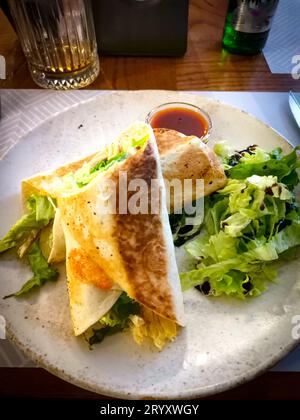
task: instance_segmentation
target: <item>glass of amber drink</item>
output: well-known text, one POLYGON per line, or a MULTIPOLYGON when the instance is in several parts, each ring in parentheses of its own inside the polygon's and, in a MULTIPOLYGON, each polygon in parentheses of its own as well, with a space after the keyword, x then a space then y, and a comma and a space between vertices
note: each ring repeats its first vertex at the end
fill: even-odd
POLYGON ((74 89, 86 86, 93 82, 99 74, 99 63, 91 4, 90 0, 9 0, 9 5, 21 43, 23 51, 26 57, 33 80, 40 86, 44 88, 61 89, 74 89))

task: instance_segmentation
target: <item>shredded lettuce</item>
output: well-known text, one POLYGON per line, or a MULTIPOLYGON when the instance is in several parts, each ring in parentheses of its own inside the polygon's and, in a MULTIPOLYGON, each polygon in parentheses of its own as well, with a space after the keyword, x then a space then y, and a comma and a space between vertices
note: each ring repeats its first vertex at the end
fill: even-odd
POLYGON ((43 256, 40 248, 38 242, 35 242, 30 248, 27 255, 29 264, 31 268, 33 273, 33 277, 29 280, 22 286, 20 290, 12 294, 6 296, 3 298, 19 297, 24 295, 36 288, 43 286, 46 282, 51 281, 55 281, 58 277, 58 271, 54 268, 50 267, 47 262, 43 256))
POLYGON ((92 167, 88 164, 85 165, 77 171, 75 172, 74 177, 77 186, 81 188, 87 185, 94 179, 98 176, 99 173, 107 170, 116 163, 125 160, 127 157, 127 153, 122 152, 109 159, 102 160, 92 167))
POLYGON ((66 189, 72 189, 75 187, 81 188, 87 185, 100 174, 99 173, 107 170, 115 164, 126 159, 137 150, 145 146, 149 139, 150 133, 148 127, 144 125, 134 125, 125 132, 123 134, 122 142, 120 143, 116 142, 107 147, 107 158, 103 159, 93 166, 89 163, 84 164, 83 166, 74 173, 70 173, 63 177, 63 182, 65 183, 66 189))
POLYGON ((135 315, 130 316, 131 323, 130 328, 134 339, 137 344, 141 345, 145 339, 150 339, 154 346, 161 350, 167 343, 169 341, 173 340, 176 336, 179 328, 175 321, 173 321, 158 315, 151 310, 143 306, 141 316, 135 315))
POLYGON ((39 231, 44 227, 48 225, 55 215, 55 208, 52 200, 45 196, 33 195, 28 198, 27 203, 28 213, 22 216, 1 240, 0 243, 0 253, 15 247, 21 247, 26 245, 26 249, 30 246, 32 242, 36 237, 39 231))
POLYGON ((256 296, 263 292, 268 286, 268 282, 276 280, 276 271, 271 267, 270 263, 291 254, 291 250, 300 245, 300 215, 299 206, 295 197, 294 188, 299 181, 297 171, 299 164, 296 147, 290 154, 284 156, 279 148, 268 153, 254 146, 230 156, 226 155, 226 149, 223 144, 219 151, 223 161, 227 167, 228 183, 224 188, 206 198, 204 223, 200 230, 200 235, 185 245, 185 249, 195 260, 195 269, 181 274, 181 280, 183 291, 195 286, 201 289, 204 284, 206 292, 212 295, 219 295, 224 294, 244 298, 248 296, 256 296))

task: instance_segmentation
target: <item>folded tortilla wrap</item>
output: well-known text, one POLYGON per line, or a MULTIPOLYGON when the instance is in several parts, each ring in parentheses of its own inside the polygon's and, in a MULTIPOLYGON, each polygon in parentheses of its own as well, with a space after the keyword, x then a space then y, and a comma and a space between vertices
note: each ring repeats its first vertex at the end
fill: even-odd
MULTIPOLYGON (((212 149, 211 149, 196 136, 188 136, 171 129, 158 128, 153 130, 158 148, 161 164, 164 179, 171 181, 176 178, 181 180, 188 179, 203 179, 204 183, 204 195, 209 195, 215 191, 225 186, 226 182, 226 176, 217 156, 212 149)), ((36 193, 43 195, 49 195, 55 198, 64 191, 61 179, 71 172, 75 172, 84 165, 88 164, 93 165, 105 158, 108 152, 111 155, 120 151, 122 140, 120 136, 114 143, 106 148, 102 151, 91 155, 78 161, 68 164, 53 171, 36 175, 22 181, 23 203, 29 195, 36 193)), ((177 208, 183 205, 183 202, 175 202, 173 207, 177 208)), ((193 195, 192 199, 196 200, 201 197, 193 195)), ((171 204, 174 198, 171 197, 171 204)))
MULTIPOLYGON (((153 130, 155 135, 158 147, 164 179, 170 182, 175 179, 181 180, 182 184, 184 180, 203 180, 204 184, 204 190, 197 190, 193 184, 192 188, 192 200, 197 200, 203 195, 210 195, 215 191, 225 186, 226 182, 226 177, 223 169, 217 156, 212 149, 211 149, 196 136, 188 136, 171 129, 158 128, 153 130)), ((177 197, 173 195, 173 190, 170 190, 170 202, 171 208, 181 208, 184 204, 182 196, 177 197)))
MULTIPOLYGON (((81 334, 86 328, 86 323, 83 327, 76 307, 82 305, 82 290, 97 286, 101 292, 113 293, 111 289, 118 286, 132 298, 159 315, 175 322, 180 325, 184 325, 183 302, 172 237, 165 200, 165 191, 157 147, 151 128, 144 123, 133 126, 133 132, 138 129, 147 137, 143 146, 139 146, 131 155, 122 161, 116 163, 106 171, 101 173, 85 187, 70 194, 63 194, 57 198, 57 205, 61 212, 67 244, 67 267, 71 309, 75 335, 81 334), (148 187, 147 192, 148 204, 154 199, 159 200, 160 214, 114 214, 115 197, 119 197, 119 179, 121 171, 127 173, 127 185, 134 180, 143 180, 148 187), (91 266, 91 272, 98 268, 104 272, 107 278, 102 278, 102 273, 98 272, 97 276, 84 276, 86 280, 74 275, 75 270, 68 269, 77 265, 91 266), (156 197, 152 197, 151 180, 157 180, 160 194, 156 197), (104 194, 112 180, 116 186, 116 195, 104 194), (73 251, 71 244, 78 243, 77 252, 73 251), (77 293, 79 282, 81 293, 77 293), (102 212, 106 207, 106 215, 102 212)), ((123 135, 126 142, 132 131, 132 126, 123 135)), ((128 191, 128 204, 135 193, 128 191)), ((92 309, 88 305, 87 312, 92 309)))
MULTIPOLYGON (((167 213, 164 208, 160 215, 97 215, 97 208, 107 204, 107 197, 102 193, 108 180, 118 180, 119 172, 124 170, 129 174, 128 182, 138 176, 149 183, 152 176, 162 182, 161 172, 157 149, 151 128, 147 127, 149 134, 149 140, 146 147, 136 151, 125 160, 116 163, 106 171, 101 173, 84 188, 78 188, 65 182, 65 178, 71 173, 76 173, 86 167, 90 167, 121 152, 125 149, 130 149, 131 129, 125 132, 109 146, 102 151, 60 168, 53 172, 39 175, 23 181, 22 185, 23 199, 34 193, 51 196, 56 199, 58 208, 53 225, 52 246, 48 261, 53 262, 65 259, 64 248, 64 236, 66 240, 67 256, 67 272, 72 316, 75 334, 79 335, 100 318, 118 298, 122 290, 154 312, 178 323, 183 324, 182 300, 167 213), (75 267, 82 266, 80 259, 87 266, 91 265, 98 274, 88 281, 75 267), (63 224, 57 225, 62 216, 63 224), (107 283, 112 288, 102 287, 107 283)), ((164 177, 171 181, 175 176, 181 180, 203 178, 205 186, 205 194, 209 194, 224 185, 227 180, 215 154, 199 139, 193 136, 187 137, 173 130, 157 129, 154 130, 164 177)), ((183 203, 174 201, 174 206, 182 207, 183 203)), ((162 202, 164 199, 164 189, 161 183, 162 202)), ((200 198, 193 195, 193 199, 200 198)))
POLYGON ((67 228, 64 221, 63 226, 65 233, 67 254, 66 263, 66 269, 67 275, 71 317, 75 335, 79 335, 85 332, 91 326, 97 322, 101 317, 107 313, 118 299, 123 291, 115 284, 111 280, 102 269, 76 241, 73 236, 67 228))

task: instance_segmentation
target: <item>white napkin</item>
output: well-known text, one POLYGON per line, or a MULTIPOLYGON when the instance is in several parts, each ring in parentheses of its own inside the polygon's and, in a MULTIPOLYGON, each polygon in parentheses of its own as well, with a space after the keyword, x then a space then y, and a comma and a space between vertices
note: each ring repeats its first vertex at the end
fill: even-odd
POLYGON ((7 152, 26 134, 47 119, 75 105, 100 94, 100 91, 92 90, 62 92, 46 90, 25 90, 21 89, 13 90, 6 89, 0 91, 1 112, 0 127, 0 161, 4 157, 7 152))
POLYGON ((268 40, 263 52, 269 67, 272 73, 287 74, 298 73, 300 78, 300 69, 297 70, 296 66, 300 61, 300 32, 299 28, 300 20, 300 0, 280 0, 272 25, 268 40))

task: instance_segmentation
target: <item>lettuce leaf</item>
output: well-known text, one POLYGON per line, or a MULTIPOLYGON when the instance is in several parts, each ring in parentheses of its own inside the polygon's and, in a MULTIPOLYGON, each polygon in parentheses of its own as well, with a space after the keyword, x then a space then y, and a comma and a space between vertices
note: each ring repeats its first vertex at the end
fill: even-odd
POLYGON ((268 282, 273 281, 276 277, 276 271, 269 266, 259 263, 254 263, 242 257, 238 257, 223 261, 188 272, 180 274, 181 283, 183 291, 190 289, 192 287, 203 285, 205 282, 209 282, 211 295, 218 296, 223 294, 244 299, 247 295, 256 296, 266 290, 268 282))
POLYGON ((130 298, 124 291, 117 301, 113 306, 109 312, 101 318, 99 322, 103 325, 113 327, 117 325, 122 329, 126 328, 128 321, 130 315, 134 315, 139 314, 140 310, 139 303, 130 298))
POLYGON ((130 127, 127 131, 123 133, 122 141, 121 143, 117 142, 111 144, 107 150, 107 158, 103 159, 93 166, 88 163, 84 165, 74 173, 69 173, 64 177, 64 181, 66 184, 66 188, 70 189, 77 187, 81 188, 89 184, 92 180, 96 178, 100 172, 106 171, 116 163, 125 160, 135 148, 137 150, 145 146, 149 139, 150 133, 148 127, 144 125, 137 124, 130 127))
POLYGON ((243 163, 249 164, 250 163, 254 164, 255 163, 260 163, 268 161, 271 157, 270 156, 267 152, 262 149, 256 146, 254 150, 247 150, 243 153, 241 159, 240 157, 240 162, 243 163))
MULTIPOLYGON (((194 237, 201 231, 203 219, 202 213, 201 215, 196 215, 196 213, 189 215, 182 209, 182 213, 180 214, 173 213, 169 215, 169 222, 171 227, 173 239, 174 246, 178 247, 184 244, 185 242, 194 237), (186 220, 188 217, 191 221, 187 225, 186 220)), ((195 202, 192 204, 195 205, 195 202)))
POLYGON ((116 163, 125 160, 127 157, 127 153, 122 152, 109 159, 105 159, 99 162, 91 168, 89 164, 85 165, 81 168, 74 174, 74 178, 79 188, 81 188, 87 185, 94 179, 98 176, 99 173, 107 170, 116 163))
POLYGON ((93 331, 92 335, 88 338, 88 342, 90 346, 95 345, 93 344, 101 343, 107 335, 108 336, 113 335, 122 331, 122 328, 121 328, 117 325, 113 327, 109 326, 98 328, 93 328, 92 331, 93 331))
POLYGON ((28 255, 28 261, 31 268, 33 272, 33 277, 29 280, 22 286, 20 290, 12 294, 5 296, 4 298, 16 297, 20 297, 38 287, 43 286, 46 282, 50 281, 54 281, 58 278, 59 272, 54 268, 50 267, 45 259, 42 254, 39 244, 36 241, 29 250, 28 255))
POLYGON ((189 254, 198 259, 204 258, 209 259, 214 262, 224 261, 235 257, 237 253, 236 248, 237 243, 236 239, 228 235, 225 232, 221 231, 216 234, 211 236, 200 236, 195 240, 190 242, 185 245, 185 249, 189 254))
POLYGON ((231 150, 227 142, 223 141, 224 142, 219 142, 214 145, 214 151, 219 158, 223 166, 224 170, 229 169, 230 169, 231 165, 229 165, 229 157, 231 154, 231 150))
POLYGON ((282 182, 290 187, 289 178, 291 176, 294 184, 297 175, 295 171, 300 165, 297 156, 297 150, 300 150, 300 146, 297 146, 290 154, 280 158, 280 156, 273 153, 269 154, 270 159, 262 162, 241 162, 227 170, 227 174, 230 178, 239 179, 245 179, 254 175, 265 176, 276 176, 279 182, 282 182))
POLYGON ((292 248, 300 245, 300 219, 297 223, 293 223, 289 226, 286 227, 278 233, 271 239, 269 243, 275 248, 278 254, 280 254, 286 251, 290 248, 292 248))
POLYGON ((54 218, 55 212, 55 208, 53 202, 48 197, 36 195, 33 195, 28 198, 27 203, 28 213, 22 216, 8 232, 0 241, 0 253, 12 248, 21 246, 26 240, 32 236, 35 238, 39 230, 46 226, 54 218))
MULTIPOLYGON (((214 151, 220 158, 225 170, 229 169, 233 166, 237 165, 239 163, 261 163, 266 161, 273 157, 273 156, 257 146, 258 145, 252 145, 243 150, 232 153, 229 146, 224 142, 220 142, 214 145, 214 151)), ((278 148, 277 155, 282 151, 278 148)))
POLYGON ((205 204, 205 212, 204 225, 206 230, 208 234, 212 235, 218 233, 221 228, 221 221, 225 219, 229 214, 229 209, 228 205, 229 203, 229 198, 227 197, 218 196, 216 193, 212 196, 207 198, 205 204))
POLYGON ((129 327, 130 317, 132 315, 138 315, 140 312, 140 307, 139 303, 130 298, 124 291, 117 301, 110 310, 99 321, 99 328, 92 328, 92 334, 88 340, 89 344, 92 345, 101 342, 106 336, 115 334, 129 327))
POLYGON ((210 237, 207 244, 204 239, 197 239, 186 246, 187 251, 193 255, 200 256, 205 259, 200 262, 197 269, 185 273, 181 273, 180 277, 183 291, 193 287, 201 285, 208 280, 211 290, 211 294, 218 295, 223 293, 229 295, 235 295, 238 297, 244 297, 248 292, 252 295, 256 295, 265 290, 268 282, 276 278, 276 272, 264 263, 277 260, 281 254, 290 249, 300 245, 300 223, 294 223, 286 227, 278 233, 269 241, 265 239, 250 241, 247 245, 249 251, 238 253, 237 239, 234 243, 233 239, 220 232, 219 237, 210 237), (251 286, 251 290, 244 289, 244 284, 248 282, 251 286), (236 271, 243 274, 243 276, 237 274, 236 271), (196 249, 198 244, 199 250, 196 249))
POLYGON ((231 164, 231 168, 227 172, 230 177, 226 186, 206 199, 204 226, 199 236, 185 245, 185 249, 195 260, 195 269, 180 275, 183 291, 195 286, 206 294, 218 295, 223 294, 243 298, 247 296, 257 296, 267 288, 269 282, 276 278, 276 271, 270 266, 271 262, 279 259, 291 258, 294 248, 300 245, 300 215, 299 206, 294 195, 291 179, 296 185, 298 181, 293 174, 299 166, 296 147, 288 156, 283 156, 281 149, 277 148, 269 154, 253 146, 244 151, 238 152, 232 157, 227 157, 227 165, 231 164), (269 168, 275 168, 275 173, 268 174, 269 168), (289 178, 289 185, 283 182, 289 178))
POLYGON ((251 223, 251 217, 250 217, 246 214, 245 214, 241 211, 233 214, 227 218, 223 221, 222 222, 222 226, 224 229, 225 233, 226 233, 230 236, 234 237, 239 236, 241 235, 243 230, 251 223))
POLYGON ((231 289, 229 293, 227 293, 225 285, 231 283, 228 277, 233 270, 237 270, 244 274, 244 278, 248 272, 250 268, 248 262, 237 256, 237 257, 211 264, 206 266, 203 263, 198 269, 192 270, 188 272, 180 274, 181 282, 182 287, 183 291, 187 290, 192 287, 198 286, 203 284, 204 282, 209 281, 211 289, 211 293, 215 295, 219 295, 221 290, 226 294, 233 294, 231 289))

